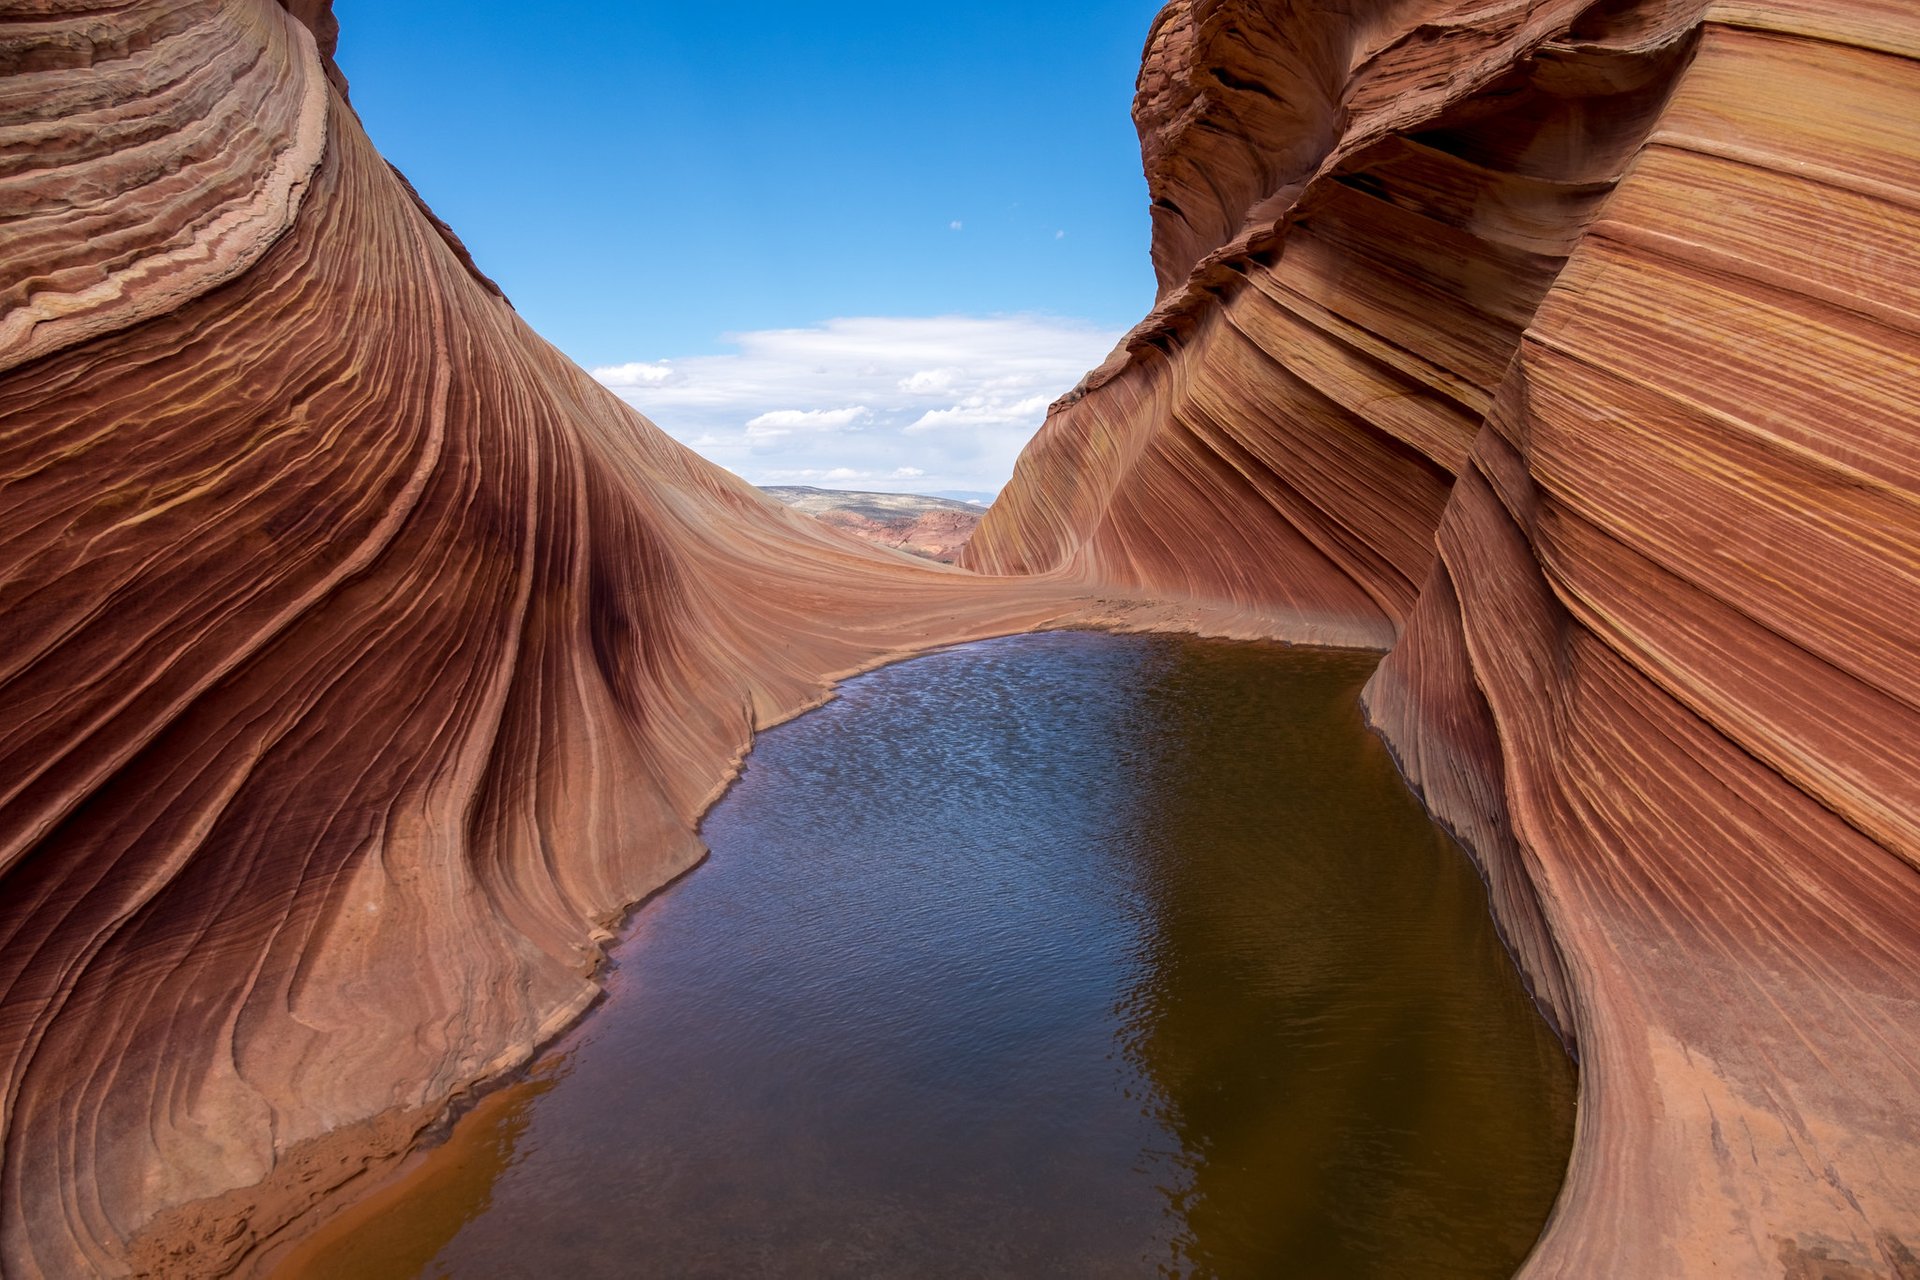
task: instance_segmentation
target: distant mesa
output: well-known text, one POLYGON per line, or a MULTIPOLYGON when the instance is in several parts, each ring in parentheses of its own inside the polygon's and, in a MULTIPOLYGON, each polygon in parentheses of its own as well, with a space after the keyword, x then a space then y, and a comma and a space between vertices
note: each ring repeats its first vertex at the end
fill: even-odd
POLYGON ((862 540, 942 563, 954 563, 986 510, 981 503, 934 496, 823 489, 806 486, 761 486, 762 490, 788 505, 862 540))

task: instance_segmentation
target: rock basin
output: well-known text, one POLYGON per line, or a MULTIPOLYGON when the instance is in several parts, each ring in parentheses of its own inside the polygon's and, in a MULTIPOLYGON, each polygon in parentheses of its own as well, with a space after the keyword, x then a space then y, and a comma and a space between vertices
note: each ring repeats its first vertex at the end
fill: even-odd
POLYGON ((642 910, 618 952, 608 1000, 517 1085, 489 1097, 406 1182, 349 1212, 280 1267, 293 1276, 1123 1275, 1510 1276, 1538 1236, 1560 1186, 1573 1131, 1573 1071, 1502 950, 1473 866, 1417 805, 1357 710, 1372 655, 1070 631, 963 645, 849 681, 837 701, 762 736, 737 784, 705 819, 712 859, 642 910))

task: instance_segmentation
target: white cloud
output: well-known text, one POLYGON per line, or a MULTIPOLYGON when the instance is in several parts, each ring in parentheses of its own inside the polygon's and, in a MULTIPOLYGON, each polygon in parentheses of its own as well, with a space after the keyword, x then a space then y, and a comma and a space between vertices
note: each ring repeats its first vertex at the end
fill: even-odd
POLYGON ((795 483, 897 490, 996 490, 1006 482, 1018 451, 1042 421, 1047 405, 1103 360, 1121 334, 1078 321, 1033 315, 838 318, 814 327, 729 334, 734 353, 634 362, 594 370, 594 376, 695 451, 757 483, 795 483))
POLYGON ((606 386, 620 388, 665 385, 676 379, 676 372, 667 361, 654 362, 631 362, 619 365, 596 368, 591 371, 591 375, 606 386))
POLYGON ((844 408, 811 410, 783 409, 764 412, 748 420, 744 425, 749 432, 757 429, 771 429, 838 430, 869 419, 872 415, 865 405, 844 408))
POLYGON ((1067 233, 1062 229, 1056 231, 1054 239, 1061 240, 1065 238, 1067 233))
POLYGON ((963 230, 963 222, 960 220, 954 220, 949 223, 950 230, 957 232, 963 230))
POLYGON ((979 427, 1013 425, 1037 417, 1042 417, 1053 397, 1041 393, 1012 403, 986 395, 969 396, 950 408, 928 411, 902 429, 909 434, 950 427, 979 427))
POLYGON ((792 435, 796 431, 839 431, 871 417, 870 411, 864 406, 853 406, 848 408, 813 410, 782 409, 762 413, 748 420, 744 425, 745 436, 749 441, 762 442, 792 435))
POLYGON ((768 470, 762 473, 758 483, 769 484, 831 484, 853 481, 869 481, 881 478, 874 473, 843 467, 830 469, 818 468, 784 468, 768 470))
POLYGON ((950 390, 963 371, 949 368, 917 371, 897 384, 900 390, 915 394, 939 395, 950 390))

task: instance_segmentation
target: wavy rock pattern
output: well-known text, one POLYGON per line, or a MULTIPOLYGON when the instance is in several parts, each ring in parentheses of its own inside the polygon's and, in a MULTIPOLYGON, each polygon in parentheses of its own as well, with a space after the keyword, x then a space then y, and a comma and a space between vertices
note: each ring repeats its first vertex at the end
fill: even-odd
POLYGON ((675 446, 534 336, 359 130, 336 67, 325 0, 0 0, 0 829, 0 1265, 7 1275, 218 1274, 244 1265, 334 1191, 392 1163, 472 1085, 510 1067, 587 1005, 608 923, 700 855, 691 825, 757 727, 819 699, 828 678, 927 644, 1071 619, 1391 646, 1367 699, 1417 787, 1481 858, 1506 935, 1583 1064, 1581 1126, 1568 1186, 1529 1275, 1920 1275, 1920 475, 1920 23, 1905 0, 1387 0, 1174 0, 1152 30, 1137 106, 1154 209, 1155 311, 1051 418, 967 553, 992 579, 908 563, 784 509, 675 446))
POLYGON ((310 34, 271 8, 236 0, 212 6, 187 0, 153 0, 138 7, 15 3, 0 13, 0 189, 5 192, 7 252, 0 260, 0 371, 74 343, 159 315, 250 268, 291 223, 324 144, 326 78, 310 34))
POLYGON ((939 641, 1026 628, 1067 611, 1066 592, 1039 584, 1006 589, 864 546, 751 490, 662 436, 528 331, 368 144, 308 30, 264 0, 15 3, 0 8, 2 202, 0 396, 0 955, 0 1266, 9 1277, 225 1271, 333 1187, 406 1148, 461 1090, 518 1062, 589 1003, 606 924, 701 854, 691 825, 758 726, 820 698, 826 677, 939 641))
POLYGON ((1154 28, 1136 107, 1155 205, 1156 310, 1051 418, 968 549, 975 566, 1213 599, 1294 619, 1293 634, 1393 643, 1367 701, 1414 782, 1482 860, 1508 939, 1582 1061, 1582 1109, 1569 1183, 1527 1276, 1915 1276, 1920 1264, 1920 452, 1920 18, 1899 3, 1398 3, 1359 21, 1338 5, 1175 0, 1154 28))

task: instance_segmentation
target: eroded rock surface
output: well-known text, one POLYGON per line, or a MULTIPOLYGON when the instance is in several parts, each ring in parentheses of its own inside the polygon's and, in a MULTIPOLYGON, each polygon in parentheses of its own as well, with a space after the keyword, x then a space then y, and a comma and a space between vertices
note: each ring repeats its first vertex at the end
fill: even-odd
POLYGON ((1176 0, 1153 27, 1137 107, 1155 213, 1156 310, 1052 417, 967 552, 986 578, 908 562, 782 507, 674 445, 535 337, 362 134, 334 66, 325 0, 0 0, 0 925, 0 1263, 8 1276, 229 1272, 355 1179, 391 1165, 462 1092, 517 1063, 588 1004, 607 924, 700 855, 691 824, 758 727, 814 701, 832 676, 926 645, 1069 619, 1390 647, 1368 702, 1418 788, 1482 859, 1507 938, 1582 1063, 1582 1116, 1569 1183, 1530 1275, 1914 1275, 1920 1239, 1920 476, 1920 21, 1905 0, 1390 0, 1376 5, 1176 0))
POLYGON ((1367 703, 1416 785, 1483 861, 1508 938, 1583 1064, 1580 1131, 1563 1199, 1526 1275, 1916 1275, 1920 1235, 1920 240, 1920 17, 1890 3, 1405 3, 1370 6, 1175 0, 1154 27, 1135 105, 1155 208, 1156 310, 1049 420, 962 562, 1203 599, 1295 618, 1295 635, 1392 644, 1367 703))
POLYGON ((588 1005, 606 924, 701 855, 690 826, 756 728, 821 697, 826 677, 954 636, 1023 629, 1067 609, 1049 585, 1007 591, 866 547, 778 504, 670 442, 528 331, 368 143, 307 27, 267 0, 162 0, 89 6, 64 1, 0 6, 0 695, 0 1267, 9 1277, 221 1272, 341 1182, 407 1148, 452 1096, 516 1063, 588 1005))

